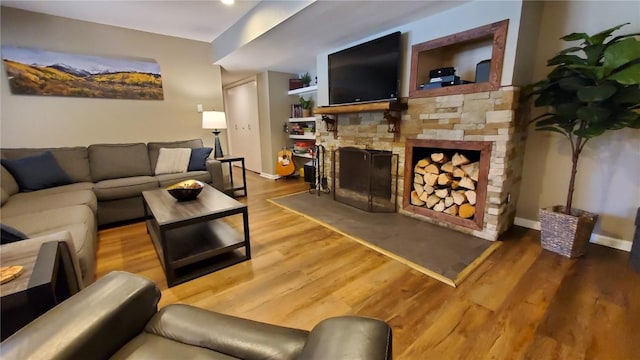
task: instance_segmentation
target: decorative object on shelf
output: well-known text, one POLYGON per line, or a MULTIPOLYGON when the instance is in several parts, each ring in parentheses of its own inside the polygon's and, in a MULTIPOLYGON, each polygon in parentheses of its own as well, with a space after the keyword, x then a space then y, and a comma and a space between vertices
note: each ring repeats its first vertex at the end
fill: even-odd
POLYGON ((302 87, 307 87, 310 85, 311 81, 311 77, 309 73, 307 72, 302 75, 301 75, 300 79, 302 83, 302 87))
POLYGON ((47 51, 39 49, 18 47, 2 45, 2 55, 9 84, 12 94, 76 97, 127 99, 144 100, 163 100, 162 81, 159 64, 154 61, 145 61, 84 55, 47 51))
POLYGON ((325 122, 326 126, 326 130, 329 132, 335 132, 336 130, 336 120, 325 115, 322 115, 322 116, 321 120, 325 122))
POLYGON ((221 111, 204 111, 202 114, 202 129, 214 129, 213 133, 215 137, 214 158, 220 158, 224 157, 224 156, 219 138, 220 130, 227 128, 226 119, 225 113, 221 111))
POLYGON ((201 192, 204 186, 204 183, 200 181, 190 179, 192 180, 186 180, 169 186, 166 189, 170 195, 179 201, 190 201, 196 199, 201 192))
POLYGON ((565 206, 556 206, 540 210, 541 234, 542 247, 571 258, 583 255, 598 215, 572 208, 572 201, 579 157, 586 143, 591 139, 601 135, 608 130, 616 130, 626 128, 640 128, 640 75, 640 62, 640 41, 635 38, 635 34, 620 35, 606 42, 613 32, 627 24, 623 24, 590 36, 584 33, 572 33, 561 38, 566 41, 582 40, 581 44, 561 51, 547 62, 547 66, 556 66, 545 79, 525 87, 523 93, 528 97, 535 97, 534 106, 549 108, 548 112, 531 120, 536 130, 557 132, 565 136, 571 145, 572 155, 572 165, 567 198, 565 206))
POLYGON ((489 77, 491 65, 491 59, 487 59, 477 63, 476 67, 475 78, 475 83, 485 82, 489 81, 489 77))
POLYGON ((303 135, 304 133, 304 131, 302 127, 298 123, 293 123, 289 132, 290 135, 303 135))
POLYGON ((303 83, 301 79, 289 79, 289 90, 293 90, 298 89, 303 87, 303 83))
POLYGON ((300 96, 299 99, 299 104, 301 105, 302 109, 302 117, 310 117, 311 115, 311 110, 313 106, 313 100, 311 96, 307 99, 304 98, 304 96, 300 96))
POLYGON ((388 124, 388 128, 387 132, 392 133, 397 133, 398 131, 398 124, 400 120, 399 117, 392 115, 389 110, 385 111, 383 116, 385 120, 386 120, 388 124))

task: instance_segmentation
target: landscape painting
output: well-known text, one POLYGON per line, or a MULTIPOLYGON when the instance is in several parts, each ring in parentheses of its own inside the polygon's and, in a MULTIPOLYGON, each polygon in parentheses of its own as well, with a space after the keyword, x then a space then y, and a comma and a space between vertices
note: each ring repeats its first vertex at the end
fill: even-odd
POLYGON ((163 100, 162 82, 159 64, 153 61, 141 61, 72 54, 3 45, 1 48, 3 61, 12 94, 21 95, 34 95, 147 100, 163 100))

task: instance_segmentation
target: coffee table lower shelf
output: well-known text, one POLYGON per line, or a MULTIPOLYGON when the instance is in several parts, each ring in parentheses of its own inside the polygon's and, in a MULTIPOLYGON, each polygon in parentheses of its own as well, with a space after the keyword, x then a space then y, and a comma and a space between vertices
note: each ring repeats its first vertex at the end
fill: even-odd
POLYGON ((245 240, 241 235, 222 220, 212 220, 168 229, 159 227, 153 219, 146 219, 147 228, 159 258, 167 279, 168 286, 171 287, 204 275, 250 259, 246 246, 245 240))

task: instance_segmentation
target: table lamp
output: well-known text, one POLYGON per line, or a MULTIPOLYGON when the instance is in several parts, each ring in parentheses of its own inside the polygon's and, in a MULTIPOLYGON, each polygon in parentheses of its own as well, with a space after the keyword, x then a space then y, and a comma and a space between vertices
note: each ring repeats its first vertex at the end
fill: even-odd
POLYGON ((219 139, 220 129, 227 129, 226 118, 224 111, 204 111, 202 114, 202 129, 214 129, 213 133, 215 137, 214 158, 220 158, 224 157, 219 139))

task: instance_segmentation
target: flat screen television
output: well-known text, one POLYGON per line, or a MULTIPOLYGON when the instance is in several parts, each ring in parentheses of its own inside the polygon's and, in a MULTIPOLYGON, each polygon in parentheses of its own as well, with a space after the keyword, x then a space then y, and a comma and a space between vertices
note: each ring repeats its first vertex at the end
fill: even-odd
POLYGON ((329 105, 339 105, 368 102, 394 100, 399 97, 402 55, 401 32, 393 33, 328 55, 328 65, 329 105))

